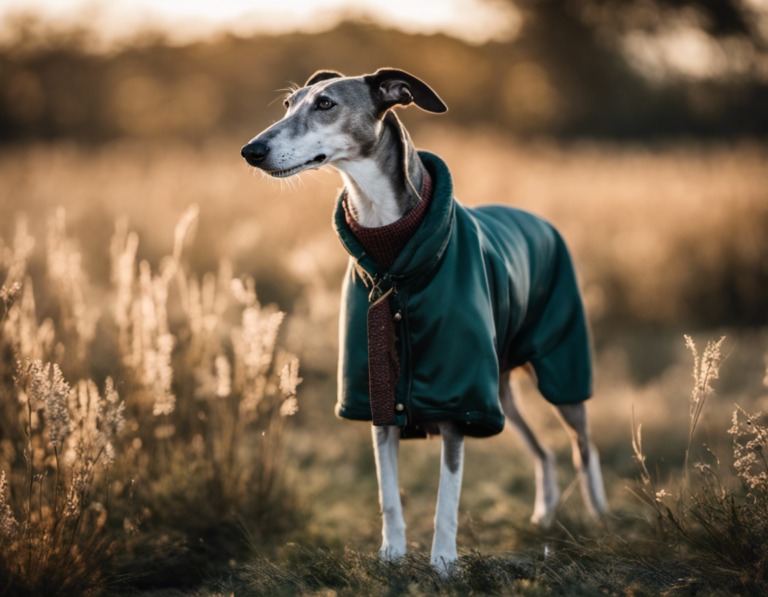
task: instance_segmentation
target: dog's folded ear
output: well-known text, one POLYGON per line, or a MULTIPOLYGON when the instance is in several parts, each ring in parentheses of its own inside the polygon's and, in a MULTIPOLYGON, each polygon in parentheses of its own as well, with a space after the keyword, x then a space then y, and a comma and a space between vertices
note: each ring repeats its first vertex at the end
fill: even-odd
POLYGON ((336 78, 340 78, 344 76, 344 75, 336 71, 326 70, 318 70, 308 79, 304 86, 306 87, 325 80, 336 78))
POLYGON ((435 91, 431 89, 428 85, 416 77, 402 70, 386 68, 377 70, 373 75, 365 75, 364 79, 370 87, 379 109, 379 114, 383 114, 387 110, 397 105, 406 106, 413 103, 423 110, 434 113, 445 113, 448 108, 435 91))

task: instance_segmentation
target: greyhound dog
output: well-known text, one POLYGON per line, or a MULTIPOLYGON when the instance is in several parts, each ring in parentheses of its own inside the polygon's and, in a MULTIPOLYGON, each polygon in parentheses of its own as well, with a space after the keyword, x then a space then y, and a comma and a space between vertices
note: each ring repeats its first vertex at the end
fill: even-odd
MULTIPOLYGON (((240 152, 248 164, 276 178, 283 178, 326 165, 336 168, 342 176, 349 210, 359 225, 368 228, 384 227, 399 221, 418 205, 426 169, 407 132, 392 108, 413 103, 425 111, 439 113, 447 111, 445 104, 427 84, 410 74, 396 69, 381 69, 372 75, 347 77, 333 71, 318 71, 300 88, 293 90, 285 100, 285 117, 249 141, 240 152)), ((459 498, 462 478, 464 427, 453 420, 437 421, 429 428, 442 436, 442 455, 431 562, 442 574, 449 574, 458 557, 456 543, 459 498)), ((374 425, 372 429, 380 502, 383 518, 383 540, 380 555, 385 560, 396 560, 406 554, 406 536, 398 483, 398 443, 402 433, 397 425, 374 425)), ((546 527, 552 522, 560 496, 555 473, 555 459, 551 451, 541 444, 523 417, 516 403, 509 371, 500 371, 497 398, 503 416, 520 434, 535 462, 535 502, 531 522, 546 527)), ((597 450, 590 441, 584 402, 556 405, 555 409, 571 438, 574 464, 578 472, 583 497, 589 514, 597 518, 607 510, 597 450)), ((535 376, 534 368, 526 365, 528 372, 535 376)))

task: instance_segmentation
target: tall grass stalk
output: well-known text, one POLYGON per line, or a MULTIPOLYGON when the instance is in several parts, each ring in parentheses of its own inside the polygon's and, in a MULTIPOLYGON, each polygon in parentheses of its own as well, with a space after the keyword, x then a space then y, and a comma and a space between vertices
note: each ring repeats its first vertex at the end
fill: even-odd
POLYGON ((689 455, 695 431, 704 408, 706 399, 713 391, 710 383, 719 378, 719 372, 723 357, 721 351, 721 346, 726 337, 722 337, 717 341, 709 341, 702 355, 698 354, 695 344, 690 336, 684 335, 686 346, 691 352, 694 358, 693 377, 695 381, 690 400, 689 421, 689 431, 683 471, 686 485, 689 479, 689 455))
POLYGON ((298 360, 279 347, 279 330, 286 314, 258 302, 252 277, 234 278, 230 264, 222 261, 217 274, 205 274, 201 281, 184 266, 184 249, 193 239, 199 210, 193 205, 182 217, 174 233, 173 252, 155 268, 147 260, 137 262, 139 238, 119 219, 110 247, 112 270, 112 308, 102 313, 94 302, 77 243, 67 234, 63 209, 50 218, 45 254, 46 276, 39 279, 53 317, 39 322, 28 264, 34 245, 24 218, 18 219, 14 244, 0 252, 0 273, 5 272, 0 298, 4 309, 0 327, 0 356, 3 366, 16 370, 11 382, 0 376, 0 439, 0 595, 76 595, 103 589, 105 567, 116 552, 130 547, 154 529, 175 529, 183 534, 193 528, 220 529, 244 520, 252 536, 263 536, 290 520, 290 503, 280 478, 281 441, 285 419, 297 411, 298 360), (117 359, 92 358, 94 340, 117 359), (92 379, 101 379, 103 392, 92 379))
POLYGON ((73 595, 90 594, 98 589, 103 569, 119 538, 106 530, 107 513, 94 496, 94 482, 98 465, 103 464, 124 423, 122 402, 113 390, 109 379, 103 398, 92 382, 82 382, 72 389, 56 364, 34 361, 16 365, 16 393, 21 410, 26 413, 23 423, 26 438, 24 470, 3 471, 0 486, 0 584, 3 595, 73 595), (62 475, 62 464, 58 456, 58 446, 70 453, 62 475), (15 511, 12 505, 14 493, 26 503, 15 511), (63 504, 59 504, 58 495, 63 490, 68 497, 63 504), (51 458, 55 464, 53 480, 49 476, 51 458), (17 492, 23 482, 26 492, 17 492))
POLYGON ((733 437, 733 469, 721 467, 715 454, 713 464, 699 462, 694 465, 696 476, 688 479, 688 463, 694 432, 702 416, 705 399, 714 392, 710 383, 718 377, 722 358, 721 349, 723 339, 709 342, 700 357, 692 340, 686 336, 686 344, 694 356, 694 387, 691 398, 689 435, 681 484, 669 492, 665 489, 658 489, 648 470, 641 440, 641 426, 633 427, 633 448, 640 472, 645 502, 655 511, 660 536, 671 539, 677 546, 676 552, 681 564, 695 571, 700 581, 747 593, 764 591, 768 586, 768 462, 765 455, 768 450, 768 423, 762 413, 749 413, 737 405, 729 432, 733 437))

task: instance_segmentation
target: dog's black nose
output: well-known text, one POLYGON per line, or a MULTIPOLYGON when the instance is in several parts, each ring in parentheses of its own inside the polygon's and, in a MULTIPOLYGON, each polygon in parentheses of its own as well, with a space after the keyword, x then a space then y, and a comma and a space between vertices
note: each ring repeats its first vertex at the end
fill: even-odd
POLYGON ((241 156, 252 165, 256 165, 264 160, 269 152, 269 148, 266 143, 260 142, 246 144, 241 150, 241 156))

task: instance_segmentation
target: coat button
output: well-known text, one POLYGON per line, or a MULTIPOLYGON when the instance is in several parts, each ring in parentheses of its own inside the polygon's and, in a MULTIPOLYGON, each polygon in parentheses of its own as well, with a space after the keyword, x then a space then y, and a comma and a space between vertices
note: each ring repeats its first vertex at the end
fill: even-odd
POLYGON ((404 406, 402 403, 398 403, 396 406, 396 410, 399 412, 403 411, 404 410, 404 406))
POLYGON ((393 317, 394 321, 397 322, 401 321, 402 319, 402 315, 400 312, 396 312, 393 317))

